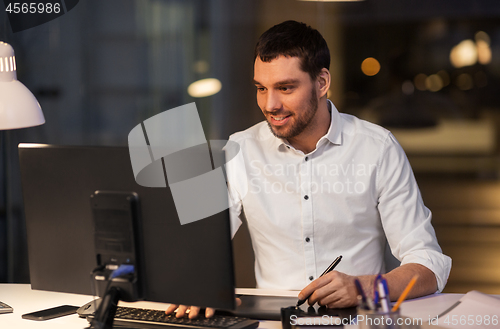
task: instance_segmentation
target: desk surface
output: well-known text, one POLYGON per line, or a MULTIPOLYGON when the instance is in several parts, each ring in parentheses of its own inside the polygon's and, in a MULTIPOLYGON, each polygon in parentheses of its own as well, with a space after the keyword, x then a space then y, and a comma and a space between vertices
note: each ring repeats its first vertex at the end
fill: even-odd
MULTIPOLYGON (((26 320, 21 318, 22 314, 65 304, 80 306, 90 301, 92 297, 84 295, 51 292, 32 290, 29 284, 0 284, 0 301, 4 302, 13 307, 14 312, 7 314, 0 314, 0 327, 5 328, 28 329, 26 328, 49 329, 59 329, 86 328, 88 325, 87 320, 79 318, 76 314, 46 321, 38 321, 26 320)), ((433 317, 441 313, 455 303, 463 294, 436 294, 425 297, 408 301, 402 304, 401 309, 401 314, 411 317, 424 319, 424 323, 429 317, 433 317)), ((298 292, 271 291, 267 290, 249 289, 238 289, 236 293, 245 294, 254 294, 296 296, 298 292)), ((136 303, 120 303, 120 305, 155 309, 165 309, 169 304, 148 302, 138 302, 136 303)), ((274 321, 262 321, 259 328, 264 329, 281 329, 281 323, 274 321)))

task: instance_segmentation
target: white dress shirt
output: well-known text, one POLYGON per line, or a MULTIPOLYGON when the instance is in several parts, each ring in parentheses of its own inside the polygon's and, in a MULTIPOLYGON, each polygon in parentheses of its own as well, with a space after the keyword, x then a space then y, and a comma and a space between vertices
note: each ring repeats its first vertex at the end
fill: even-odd
POLYGON ((385 272, 384 251, 387 239, 393 255, 403 264, 416 263, 426 266, 436 275, 439 292, 444 288, 451 268, 451 259, 441 253, 431 222, 431 212, 424 205, 410 165, 402 148, 388 130, 350 115, 339 113, 329 100, 331 112, 331 123, 327 134, 318 141, 315 150, 307 154, 295 149, 287 141, 275 137, 265 121, 246 130, 232 135, 229 140, 239 144, 241 152, 226 164, 232 205, 230 209, 233 232, 237 230, 244 216, 247 220, 255 255, 255 273, 258 288, 301 290, 324 271, 337 256, 342 255, 342 260, 335 270, 351 275, 377 274, 385 272))

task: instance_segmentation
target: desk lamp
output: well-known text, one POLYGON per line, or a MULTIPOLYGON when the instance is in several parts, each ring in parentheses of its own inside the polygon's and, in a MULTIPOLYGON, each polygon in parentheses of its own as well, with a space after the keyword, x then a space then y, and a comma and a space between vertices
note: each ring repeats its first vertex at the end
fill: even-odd
POLYGON ((12 217, 10 213, 10 201, 9 150, 8 135, 6 131, 2 131, 35 126, 43 124, 45 120, 40 106, 33 94, 20 82, 17 79, 15 58, 13 48, 8 44, 0 41, 0 130, 2 133, 2 143, 3 193, 4 203, 5 207, 7 235, 6 239, 7 243, 7 255, 8 267, 7 277, 9 282, 13 282, 13 228, 12 217))
POLYGON ((15 58, 13 49, 8 43, 0 42, 0 130, 6 130, 36 126, 43 124, 45 120, 40 106, 33 94, 20 82, 17 79, 15 58))

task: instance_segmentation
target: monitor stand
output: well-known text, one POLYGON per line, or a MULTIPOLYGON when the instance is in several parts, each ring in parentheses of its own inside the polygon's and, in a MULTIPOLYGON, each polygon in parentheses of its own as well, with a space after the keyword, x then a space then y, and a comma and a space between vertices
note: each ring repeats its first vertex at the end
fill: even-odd
POLYGON ((131 302, 137 300, 137 285, 136 276, 133 274, 128 274, 127 276, 110 279, 107 285, 108 287, 104 293, 99 305, 91 322, 89 329, 112 329, 115 315, 117 310, 119 300, 131 302))
POLYGON ((117 308, 121 293, 119 288, 115 287, 111 287, 105 294, 99 307, 95 314, 95 316, 91 323, 89 329, 113 329, 113 323, 117 308))

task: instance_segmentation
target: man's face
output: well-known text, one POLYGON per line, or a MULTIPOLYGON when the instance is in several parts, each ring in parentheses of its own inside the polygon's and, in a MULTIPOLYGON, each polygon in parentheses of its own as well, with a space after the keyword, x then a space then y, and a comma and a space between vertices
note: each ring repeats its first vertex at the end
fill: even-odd
POLYGON ((306 130, 311 124, 318 108, 318 100, 315 86, 308 73, 301 70, 300 65, 300 59, 297 57, 288 57, 280 56, 270 62, 264 62, 257 58, 254 67, 254 81, 257 88, 257 101, 259 106, 266 118, 270 128, 274 135, 281 138, 290 139, 298 136, 306 130))

